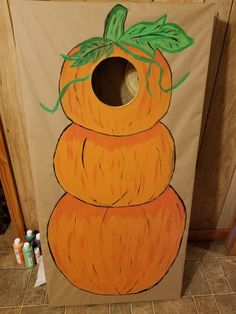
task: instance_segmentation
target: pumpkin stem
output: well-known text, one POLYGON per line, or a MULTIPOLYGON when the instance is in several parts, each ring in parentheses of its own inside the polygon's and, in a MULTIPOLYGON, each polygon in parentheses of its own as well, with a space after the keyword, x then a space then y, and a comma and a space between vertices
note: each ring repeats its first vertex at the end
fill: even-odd
POLYGON ((80 78, 75 79, 67 83, 62 89, 57 100, 56 104, 53 109, 48 108, 45 104, 41 103, 40 104, 41 108, 47 112, 52 113, 56 112, 58 109, 61 101, 67 90, 71 85, 76 83, 81 82, 88 80, 91 76, 92 75, 88 75, 88 76, 80 78))
POLYGON ((113 8, 108 15, 105 22, 105 28, 103 37, 110 39, 115 42, 124 34, 124 28, 125 22, 127 15, 128 9, 123 6, 119 4, 114 7, 113 8))

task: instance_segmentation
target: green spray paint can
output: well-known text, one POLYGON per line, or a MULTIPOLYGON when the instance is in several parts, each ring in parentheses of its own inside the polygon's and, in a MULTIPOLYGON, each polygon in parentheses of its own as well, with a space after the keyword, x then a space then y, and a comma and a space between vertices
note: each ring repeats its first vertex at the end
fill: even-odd
POLYGON ((35 261, 33 249, 29 242, 25 242, 23 246, 23 254, 25 262, 25 266, 28 268, 31 268, 35 266, 35 261))

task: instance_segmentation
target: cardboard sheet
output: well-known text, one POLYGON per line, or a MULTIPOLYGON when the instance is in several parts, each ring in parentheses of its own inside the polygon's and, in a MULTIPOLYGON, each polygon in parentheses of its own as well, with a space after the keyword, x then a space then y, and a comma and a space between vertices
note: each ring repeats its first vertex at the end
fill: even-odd
POLYGON ((168 272, 158 284, 143 292, 123 295, 104 295, 97 293, 88 292, 78 288, 70 282, 56 266, 50 253, 47 240, 47 225, 55 205, 65 192, 58 183, 53 170, 53 155, 59 138, 62 132, 71 122, 67 118, 61 107, 53 114, 45 112, 38 103, 42 102, 53 108, 58 95, 58 82, 62 64, 61 53, 67 54, 71 49, 81 42, 89 38, 102 36, 105 18, 115 3, 100 3, 72 2, 26 1, 10 0, 10 6, 18 59, 22 90, 24 111, 33 177, 44 259, 50 305, 69 305, 123 302, 179 298, 181 291, 189 222, 190 218, 193 187, 203 104, 210 50, 214 16, 215 14, 214 5, 196 4, 125 3, 122 4, 128 9, 128 16, 126 22, 126 27, 142 21, 154 21, 166 14, 168 22, 177 23, 195 40, 195 44, 178 54, 163 53, 171 68, 174 83, 178 82, 189 70, 189 78, 178 88, 173 90, 170 106, 166 115, 161 120, 169 129, 175 141, 176 156, 175 169, 170 183, 182 198, 186 208, 186 225, 178 255, 168 272))

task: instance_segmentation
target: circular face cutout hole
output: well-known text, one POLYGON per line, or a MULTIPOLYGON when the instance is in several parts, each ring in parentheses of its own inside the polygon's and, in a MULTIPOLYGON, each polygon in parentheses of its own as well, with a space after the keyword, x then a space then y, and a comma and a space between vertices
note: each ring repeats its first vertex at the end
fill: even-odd
POLYGON ((123 58, 119 57, 112 57, 104 60, 97 65, 93 72, 92 77, 92 84, 93 90, 95 94, 99 100, 107 105, 112 106, 120 106, 128 104, 137 94, 139 89, 139 79, 138 74, 134 66, 127 60, 123 58))

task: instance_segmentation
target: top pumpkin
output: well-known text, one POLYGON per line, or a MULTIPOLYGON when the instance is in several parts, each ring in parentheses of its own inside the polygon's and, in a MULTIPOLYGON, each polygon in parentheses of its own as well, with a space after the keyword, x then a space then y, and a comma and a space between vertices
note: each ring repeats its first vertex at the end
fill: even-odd
POLYGON ((81 43, 70 51, 67 55, 61 55, 65 60, 61 70, 60 81, 60 95, 56 105, 53 109, 49 109, 43 103, 40 107, 49 112, 55 112, 61 102, 63 108, 68 118, 79 125, 101 133, 120 136, 133 134, 144 131, 150 128, 165 115, 168 109, 171 97, 171 91, 182 83, 190 73, 188 73, 174 86, 172 86, 172 74, 168 63, 159 49, 172 53, 176 53, 188 47, 193 43, 193 39, 186 34, 178 25, 171 23, 166 23, 166 15, 154 22, 143 22, 133 25, 124 32, 124 26, 127 14, 127 9, 119 4, 112 9, 107 18, 105 24, 105 29, 103 37, 91 38, 81 43), (139 90, 135 98, 127 104, 120 107, 113 107, 106 104, 99 100, 93 91, 92 82, 92 74, 99 63, 105 59, 113 57, 120 57, 125 59, 131 63, 135 68, 137 72, 139 80, 139 90))

